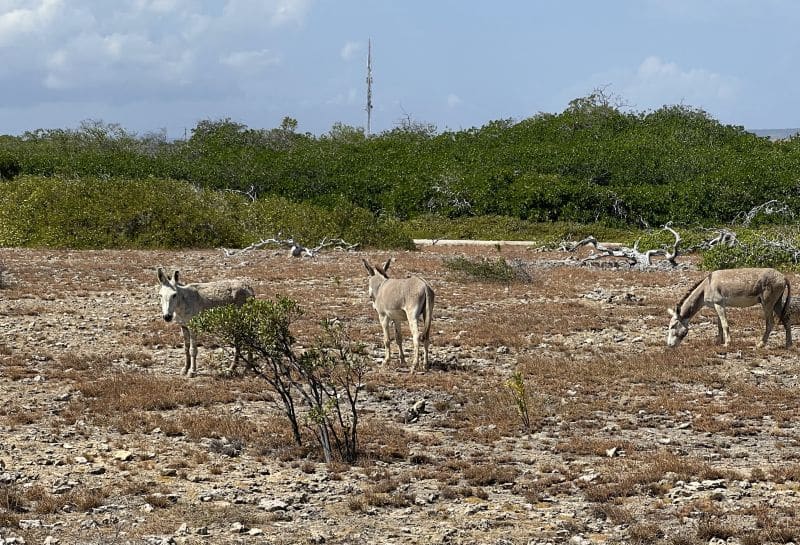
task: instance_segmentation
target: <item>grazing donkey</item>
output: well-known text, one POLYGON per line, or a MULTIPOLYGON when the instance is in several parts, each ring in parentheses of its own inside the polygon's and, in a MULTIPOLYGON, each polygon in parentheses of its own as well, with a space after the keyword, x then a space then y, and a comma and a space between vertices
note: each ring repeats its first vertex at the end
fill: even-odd
POLYGON ((786 348, 792 346, 790 315, 791 288, 788 280, 779 272, 771 268, 741 268, 715 271, 701 280, 679 301, 674 309, 667 309, 671 317, 668 329, 667 346, 676 347, 687 336, 689 320, 704 306, 714 308, 718 316, 718 333, 717 342, 727 346, 730 340, 729 327, 725 311, 726 307, 747 307, 761 303, 766 321, 766 330, 758 347, 765 346, 774 325, 774 315, 778 315, 786 333, 786 348), (786 292, 785 301, 782 295, 786 292))
MULTIPOLYGON (((191 377, 195 376, 197 371, 196 363, 197 353, 197 347, 195 334, 187 325, 191 318, 204 310, 229 304, 241 305, 250 298, 254 297, 254 290, 243 281, 237 280, 196 283, 184 285, 179 283, 179 271, 174 271, 172 277, 168 278, 163 269, 159 267, 158 274, 162 312, 163 319, 167 322, 175 321, 181 328, 184 340, 185 365, 181 373, 191 377)), ((234 361, 228 370, 233 371, 239 360, 239 346, 234 346, 235 352, 234 361)))
POLYGON ((426 281, 418 277, 411 277, 403 279, 388 278, 387 272, 392 260, 388 260, 383 266, 373 266, 366 260, 362 260, 369 274, 369 296, 378 315, 382 328, 385 352, 384 365, 388 364, 391 356, 389 322, 394 324, 395 339, 399 348, 401 365, 405 365, 400 321, 404 320, 408 321, 413 341, 414 353, 411 373, 415 372, 419 363, 419 344, 421 339, 424 344, 424 359, 422 370, 427 370, 429 362, 429 342, 434 302, 434 292, 426 281), (419 318, 423 318, 423 327, 421 332, 418 323, 419 318))

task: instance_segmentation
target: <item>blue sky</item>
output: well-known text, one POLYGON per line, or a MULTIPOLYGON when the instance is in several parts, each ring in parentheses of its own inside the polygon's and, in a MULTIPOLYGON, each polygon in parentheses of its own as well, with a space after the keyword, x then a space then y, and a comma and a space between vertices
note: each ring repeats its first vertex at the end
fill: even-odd
POLYGON ((499 119, 523 119, 541 112, 561 113, 570 100, 602 87, 638 112, 676 103, 703 109, 720 121, 755 129, 800 127, 797 91, 800 86, 800 1, 789 0, 357 0, 0 0, 0 134, 16 134, 39 128, 77 128, 83 119, 117 123, 138 134, 166 130, 169 137, 181 137, 201 120, 229 118, 253 128, 276 128, 284 116, 296 118, 299 132, 327 133, 334 123, 365 127, 367 39, 373 41, 373 133, 392 128, 405 120, 436 125, 439 130, 468 128, 499 119))

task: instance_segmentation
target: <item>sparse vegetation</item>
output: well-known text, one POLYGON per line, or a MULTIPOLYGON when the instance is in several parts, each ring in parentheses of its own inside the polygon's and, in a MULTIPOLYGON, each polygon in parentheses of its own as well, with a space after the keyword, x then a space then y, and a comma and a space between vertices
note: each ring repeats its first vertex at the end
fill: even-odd
POLYGON ((478 260, 472 260, 461 256, 444 259, 444 265, 447 270, 458 273, 467 279, 478 281, 507 283, 514 282, 531 282, 531 277, 522 262, 508 263, 502 256, 494 260, 487 258, 482 258, 478 260))
MULTIPOLYGON (((146 540, 155 535, 216 542, 252 532, 279 542, 290 524, 294 541, 353 541, 356 534, 383 541, 411 534, 454 541, 529 540, 533 527, 543 540, 556 542, 569 532, 617 543, 703 543, 722 538, 748 544, 797 540, 798 530, 792 492, 800 481, 795 439, 800 411, 791 350, 753 348, 764 321, 759 308, 733 311, 730 317, 741 334, 726 351, 713 344, 714 325, 704 316, 697 317, 697 332, 677 350, 664 350, 665 309, 704 273, 697 271, 645 272, 536 265, 536 282, 507 285, 479 279, 468 281, 446 269, 444 257, 536 260, 540 256, 523 247, 440 247, 403 255, 404 266, 427 276, 441 295, 430 371, 413 375, 390 366, 374 365, 358 384, 358 460, 351 465, 335 452, 327 465, 304 402, 298 403, 298 424, 304 444, 297 446, 278 395, 252 369, 232 376, 205 366, 197 378, 178 377, 176 364, 183 356, 179 331, 158 316, 152 263, 179 264, 199 279, 247 274, 263 302, 276 293, 303 304, 303 313, 292 316, 289 327, 294 352, 335 356, 343 338, 365 343, 365 357, 380 357, 380 330, 370 309, 357 256, 296 260, 267 256, 225 259, 216 251, 167 252, 34 250, 4 249, 0 258, 15 273, 15 281, 4 290, 0 319, 6 333, 0 348, 0 429, 0 486, 11 509, 0 504, 0 532, 38 544, 51 534, 62 542, 146 540), (322 321, 333 313, 346 326, 339 341, 327 338, 322 321), (426 403, 413 420, 407 411, 421 401, 426 403), (527 434, 521 412, 528 412, 531 431, 527 434), (592 298, 599 286, 608 297, 592 298), (635 305, 623 295, 635 293, 635 305)), ((205 335, 203 350, 223 367, 229 341, 205 335)))
POLYGON ((291 426, 295 442, 302 446, 301 425, 304 421, 318 443, 326 462, 332 462, 334 453, 347 462, 354 462, 358 453, 358 399, 366 367, 363 348, 348 339, 340 322, 325 321, 324 336, 313 350, 301 351, 296 348, 290 325, 303 313, 296 302, 283 297, 276 302, 252 299, 240 307, 227 306, 210 309, 192 319, 191 326, 198 331, 212 336, 224 343, 239 346, 242 351, 249 354, 248 366, 267 382, 277 396, 291 426), (305 415, 298 414, 298 403, 306 407, 305 415))

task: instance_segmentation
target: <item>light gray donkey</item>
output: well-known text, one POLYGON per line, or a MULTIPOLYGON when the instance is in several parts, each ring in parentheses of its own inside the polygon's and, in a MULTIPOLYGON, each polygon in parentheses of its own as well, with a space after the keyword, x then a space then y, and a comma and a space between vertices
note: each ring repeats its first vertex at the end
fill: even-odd
MULTIPOLYGON (((183 285, 179 283, 179 271, 174 271, 171 278, 167 277, 163 269, 159 266, 158 270, 159 290, 163 319, 167 322, 175 321, 181 328, 184 340, 185 365, 181 373, 191 377, 195 376, 197 371, 196 363, 197 353, 197 347, 195 334, 187 325, 192 317, 207 309, 230 304, 241 305, 256 294, 246 282, 239 280, 227 280, 203 283, 196 283, 183 285)), ((239 359, 239 346, 234 346, 235 352, 234 361, 228 371, 232 371, 236 366, 239 359)))
POLYGON ((689 320, 705 306, 714 309, 718 316, 718 332, 717 341, 727 347, 730 341, 730 333, 725 307, 747 307, 761 303, 766 324, 765 331, 758 346, 762 347, 766 345, 774 324, 774 315, 777 315, 785 330, 787 348, 792 346, 791 323, 790 309, 792 300, 790 283, 780 271, 770 268, 717 269, 695 284, 689 292, 672 308, 667 309, 671 318, 668 328, 667 347, 677 347, 688 333, 689 320))
POLYGON ((395 339, 399 348, 401 364, 405 366, 400 321, 408 320, 414 347, 414 354, 411 372, 415 372, 419 363, 419 344, 421 339, 424 344, 424 359, 422 370, 427 370, 429 361, 429 343, 434 303, 434 292, 426 281, 418 277, 411 277, 403 279, 388 278, 387 272, 392 260, 388 260, 383 266, 373 266, 366 259, 362 260, 369 274, 369 296, 378 315, 382 328, 385 352, 384 365, 388 364, 391 355, 389 322, 394 323, 395 339), (418 321, 422 317, 424 326, 420 332, 418 321))

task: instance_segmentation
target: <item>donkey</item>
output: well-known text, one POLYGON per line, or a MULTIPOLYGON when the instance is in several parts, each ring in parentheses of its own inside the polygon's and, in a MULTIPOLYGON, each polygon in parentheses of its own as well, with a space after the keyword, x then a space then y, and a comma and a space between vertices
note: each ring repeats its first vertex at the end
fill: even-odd
MULTIPOLYGON (((207 309, 230 304, 241 305, 254 296, 255 292, 248 284, 240 280, 235 280, 188 284, 184 285, 179 283, 179 270, 175 270, 170 279, 160 266, 157 271, 160 284, 159 290, 163 319, 167 322, 174 321, 180 325, 184 338, 185 365, 181 373, 191 377, 195 376, 197 371, 196 362, 198 352, 195 333, 187 325, 192 317, 207 309)), ((234 349, 234 361, 229 368, 229 372, 234 370, 240 357, 238 344, 234 349)))
POLYGON ((671 319, 668 328, 667 347, 677 347, 688 333, 688 324, 690 319, 705 306, 715 309, 718 316, 718 331, 717 342, 727 346, 730 341, 729 325, 726 316, 726 307, 747 307, 760 303, 763 309, 766 324, 766 328, 758 347, 765 346, 773 327, 776 314, 785 328, 787 349, 792 346, 790 314, 791 289, 790 284, 783 274, 771 268, 744 268, 714 271, 694 285, 691 289, 677 304, 675 308, 668 308, 671 319), (785 301, 782 295, 786 292, 785 301))
POLYGON ((383 364, 387 365, 391 357, 389 322, 394 324, 395 339, 399 349, 401 365, 405 366, 405 359, 402 344, 402 338, 400 322, 404 319, 408 321, 413 341, 414 353, 411 373, 415 372, 419 364, 419 344, 422 339, 424 346, 424 359, 422 370, 427 370, 429 362, 429 340, 433 314, 434 292, 426 281, 418 277, 411 277, 403 279, 388 278, 387 272, 392 260, 387 260, 383 267, 371 265, 367 260, 362 259, 369 274, 369 296, 378 315, 382 328, 385 353, 383 364), (418 323, 419 318, 423 318, 423 327, 421 332, 418 323))

